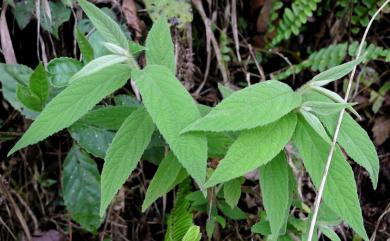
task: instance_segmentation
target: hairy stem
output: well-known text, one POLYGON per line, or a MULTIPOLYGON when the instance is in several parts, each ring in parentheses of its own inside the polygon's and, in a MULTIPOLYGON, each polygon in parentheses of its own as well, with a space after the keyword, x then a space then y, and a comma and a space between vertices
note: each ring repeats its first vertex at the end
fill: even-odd
MULTIPOLYGON (((333 138, 330 148, 322 178, 316 199, 314 205, 314 209, 309 231, 307 241, 311 241, 313 237, 315 227, 320 205, 322 198, 328 175, 335 148, 341 125, 345 112, 345 108, 340 111, 340 112, 333 138)), ((364 44, 366 38, 369 30, 373 22, 376 17, 380 12, 390 1, 390 0, 387 0, 375 13, 372 17, 369 23, 366 28, 363 36, 359 46, 358 52, 356 56, 356 60, 360 57, 364 44)), ((356 71, 357 65, 353 69, 349 79, 348 85, 344 99, 346 103, 347 102, 351 91, 353 79, 356 71)))

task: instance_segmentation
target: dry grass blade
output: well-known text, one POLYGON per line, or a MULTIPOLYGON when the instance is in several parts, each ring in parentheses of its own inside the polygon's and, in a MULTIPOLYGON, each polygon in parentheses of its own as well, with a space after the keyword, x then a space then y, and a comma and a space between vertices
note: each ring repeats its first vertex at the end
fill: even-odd
POLYGON ((7 4, 5 0, 3 3, 3 8, 1 12, 0 21, 0 32, 1 44, 5 61, 8 64, 15 64, 17 63, 16 59, 12 42, 9 31, 6 18, 7 4))

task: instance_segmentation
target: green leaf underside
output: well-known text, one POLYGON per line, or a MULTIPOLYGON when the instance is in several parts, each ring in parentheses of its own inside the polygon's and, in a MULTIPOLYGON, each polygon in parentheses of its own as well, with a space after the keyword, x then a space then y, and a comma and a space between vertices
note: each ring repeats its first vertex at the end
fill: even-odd
POLYGON ((100 216, 103 216, 107 207, 115 195, 131 173, 134 170, 144 151, 147 147, 150 141, 155 128, 151 118, 144 108, 141 107, 127 118, 116 134, 107 152, 101 176, 101 190, 102 194, 101 199, 100 216))
POLYGON ((169 192, 176 184, 189 175, 185 171, 171 151, 161 162, 155 174, 148 187, 142 206, 142 210, 143 212, 155 201, 160 197, 169 192))
POLYGON ((184 129, 183 132, 194 131, 237 131, 262 126, 275 121, 288 113, 292 110, 300 105, 301 101, 300 95, 296 93, 287 85, 277 81, 268 81, 253 85, 239 91, 236 91, 211 110, 209 114, 193 123, 184 129))
POLYGON ((271 240, 276 240, 281 233, 282 235, 282 229, 288 217, 290 205, 289 198, 290 200, 289 181, 289 168, 287 160, 284 152, 282 151, 272 160, 265 165, 260 168, 260 184, 262 196, 263 203, 266 211, 272 233, 271 240))
POLYGON ((227 204, 233 209, 238 204, 241 194, 241 182, 240 178, 236 178, 224 183, 223 187, 224 197, 227 204))
POLYGON ((160 17, 153 25, 151 29, 148 34, 145 45, 146 49, 146 60, 148 65, 153 64, 162 65, 168 68, 174 75, 176 72, 176 68, 174 52, 174 47, 173 42, 171 37, 170 28, 165 17, 160 17))
MULTIPOLYGON (((338 138, 338 142, 354 161, 366 169, 370 176, 374 189, 377 186, 379 173, 379 161, 375 147, 367 133, 348 113, 345 113, 341 128, 340 129, 338 138)), ((323 123, 329 134, 333 136, 335 128, 338 118, 338 114, 324 116, 322 115, 317 116, 323 123)), ((303 96, 307 101, 318 100, 325 102, 334 103, 331 99, 314 91, 308 91, 303 96)))
POLYGON ((331 143, 331 140, 328 135, 323 125, 319 119, 318 118, 318 117, 311 113, 303 110, 301 110, 300 113, 304 118, 305 120, 321 137, 325 141, 329 144, 331 143))
POLYGON ((73 75, 69 81, 71 83, 78 80, 79 79, 90 75, 100 71, 103 69, 113 65, 118 64, 125 62, 128 58, 129 57, 117 55, 106 55, 97 58, 93 60, 83 67, 80 71, 73 75))
POLYGON ((319 228, 322 233, 332 241, 341 241, 341 240, 335 232, 330 227, 326 226, 320 226, 320 228, 319 228))
POLYGON ((62 177, 64 202, 71 215, 72 219, 80 223, 82 227, 90 231, 95 232, 99 227, 101 223, 101 220, 99 216, 100 184, 100 176, 96 164, 88 155, 88 154, 81 150, 78 146, 74 145, 68 154, 63 165, 63 173, 62 177))
MULTIPOLYGON (((344 158, 339 148, 336 148, 328 175, 327 183, 324 190, 323 197, 325 204, 341 217, 344 220, 361 236, 367 240, 368 238, 364 228, 362 215, 354 177, 352 169, 344 158)), ((319 187, 323 172, 326 162, 330 146, 305 122, 301 116, 298 116, 298 123, 293 137, 293 141, 300 153, 303 159, 305 167, 309 174, 314 184, 317 188, 319 187)))
POLYGON ((81 118, 78 122, 102 128, 109 130, 118 130, 121 126, 124 121, 131 113, 137 109, 137 107, 121 106, 108 106, 96 109, 90 111, 81 118))
POLYGON ((94 25, 103 38, 107 41, 118 45, 125 49, 129 48, 128 40, 118 24, 101 10, 95 6, 91 3, 90 3, 85 0, 78 0, 79 3, 83 10, 94 25))
POLYGON ((130 69, 124 65, 113 65, 89 76, 87 76, 72 84, 55 97, 49 102, 45 108, 21 138, 15 145, 8 154, 9 155, 20 149, 32 144, 36 143, 57 132, 71 125, 89 111, 92 107, 106 96, 110 94, 125 84, 130 75, 130 69))
POLYGON ((337 80, 343 77, 352 71, 352 69, 360 63, 364 58, 364 56, 361 56, 360 58, 343 64, 333 67, 313 77, 312 81, 317 82, 321 81, 325 81, 325 83, 328 83, 332 81, 337 80))
POLYGON ((207 140, 204 134, 200 133, 194 134, 187 134, 181 135, 179 134, 182 129, 200 117, 198 108, 191 96, 180 82, 176 79, 171 70, 163 66, 153 65, 149 65, 142 71, 136 72, 133 76, 144 100, 143 101, 145 106, 159 130, 182 165, 201 187, 204 183, 206 174, 207 146, 207 140))
POLYGON ((258 127, 254 129, 243 131, 229 149, 224 159, 221 160, 217 168, 206 184, 206 187, 210 187, 215 185, 232 179, 236 177, 242 176, 248 172, 267 163, 279 153, 289 141, 294 131, 296 123, 296 113, 290 113, 277 121, 264 126, 258 127))

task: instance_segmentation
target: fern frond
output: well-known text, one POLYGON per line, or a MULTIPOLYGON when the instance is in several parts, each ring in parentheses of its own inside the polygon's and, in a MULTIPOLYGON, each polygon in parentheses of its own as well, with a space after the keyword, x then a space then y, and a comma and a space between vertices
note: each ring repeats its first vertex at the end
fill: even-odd
MULTIPOLYGON (((297 74, 306 69, 316 72, 321 72, 332 67, 336 66, 340 64, 344 61, 347 56, 354 57, 356 56, 358 46, 358 42, 353 42, 348 47, 348 43, 334 44, 320 50, 311 54, 308 59, 305 60, 299 64, 291 66, 284 71, 275 75, 273 79, 282 80, 294 74, 297 74)), ((372 60, 381 60, 386 62, 390 62, 390 50, 384 48, 373 44, 369 44, 368 47, 364 47, 365 58, 363 62, 366 63, 372 60)))
POLYGON ((312 16, 314 11, 317 9, 317 4, 322 0, 295 0, 291 7, 292 8, 286 8, 284 12, 282 20, 276 28, 276 33, 272 40, 268 45, 269 49, 275 46, 285 39, 289 39, 291 35, 298 35, 300 32, 303 25, 307 22, 308 18, 312 16))

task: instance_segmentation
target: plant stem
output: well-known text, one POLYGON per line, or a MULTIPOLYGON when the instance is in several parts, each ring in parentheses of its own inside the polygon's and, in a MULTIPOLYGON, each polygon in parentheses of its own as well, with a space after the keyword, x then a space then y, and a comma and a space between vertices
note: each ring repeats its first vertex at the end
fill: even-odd
MULTIPOLYGON (((329 152, 326 164, 316 199, 314 205, 314 209, 309 231, 308 237, 307 241, 312 241, 313 236, 317 218, 321 201, 323 195, 324 189, 329 171, 335 148, 341 125, 345 111, 344 107, 340 112, 338 120, 334 134, 332 143, 329 152)), ((358 52, 356 56, 356 60, 360 57, 364 44, 366 38, 369 30, 373 22, 376 17, 380 12, 390 1, 390 0, 387 0, 375 13, 372 17, 369 23, 366 28, 363 36, 359 46, 358 52)), ((348 85, 344 99, 347 103, 351 90, 353 80, 357 67, 356 65, 353 69, 349 79, 348 85)))

